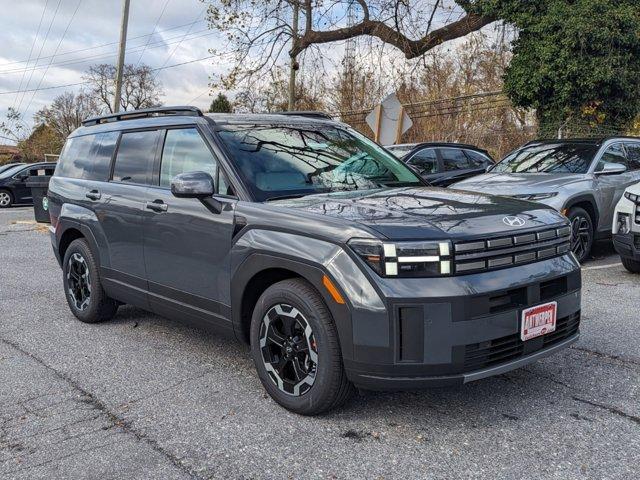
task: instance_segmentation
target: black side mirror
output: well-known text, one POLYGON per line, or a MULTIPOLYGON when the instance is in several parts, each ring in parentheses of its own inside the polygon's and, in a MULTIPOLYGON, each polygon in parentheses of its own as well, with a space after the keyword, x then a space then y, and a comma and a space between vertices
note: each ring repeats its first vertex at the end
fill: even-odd
POLYGON ((211 196, 215 193, 214 181, 210 174, 199 171, 197 172, 191 172, 180 174, 174 177, 171 182, 171 191, 174 196, 180 198, 192 198, 203 199, 211 196))

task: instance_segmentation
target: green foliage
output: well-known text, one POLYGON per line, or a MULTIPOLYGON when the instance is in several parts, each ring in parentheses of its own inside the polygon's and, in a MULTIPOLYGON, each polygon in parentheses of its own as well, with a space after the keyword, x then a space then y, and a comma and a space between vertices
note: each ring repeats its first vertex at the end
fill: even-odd
POLYGON ((512 101, 518 106, 537 109, 542 134, 549 134, 562 127, 583 132, 591 129, 595 131, 606 129, 624 131, 631 127, 640 110, 640 11, 637 0, 488 0, 477 2, 475 6, 481 5, 485 13, 501 18, 515 25, 520 32, 513 46, 513 58, 505 76, 505 88, 512 101))
POLYGON ((233 110, 233 106, 225 94, 219 93, 216 98, 212 102, 208 111, 211 113, 231 113, 233 110))

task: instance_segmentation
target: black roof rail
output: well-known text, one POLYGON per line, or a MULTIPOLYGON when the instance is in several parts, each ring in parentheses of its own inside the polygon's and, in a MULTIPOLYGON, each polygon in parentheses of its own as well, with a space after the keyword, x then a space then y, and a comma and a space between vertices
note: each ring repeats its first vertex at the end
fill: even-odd
POLYGON ((328 119, 332 121, 333 117, 327 113, 320 111, 282 111, 280 112, 273 112, 273 114, 279 115, 300 116, 314 118, 328 119))
POLYGON ((87 119, 82 122, 82 126, 89 126, 112 122, 159 116, 175 115, 178 116, 203 116, 203 112, 199 108, 191 106, 163 106, 137 110, 120 112, 87 119))

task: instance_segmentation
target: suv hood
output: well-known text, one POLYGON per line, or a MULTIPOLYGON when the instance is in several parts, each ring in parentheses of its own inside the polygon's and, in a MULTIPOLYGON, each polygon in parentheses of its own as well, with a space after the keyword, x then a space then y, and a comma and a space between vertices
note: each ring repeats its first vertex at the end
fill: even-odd
POLYGON ((487 192, 495 194, 508 196, 520 194, 556 192, 561 188, 573 183, 585 180, 586 174, 578 174, 530 173, 490 173, 490 172, 453 184, 451 188, 481 192, 487 192))
POLYGON ((481 194, 444 189, 443 188, 397 188, 393 189, 344 192, 311 195, 298 199, 291 199, 269 202, 280 207, 301 210, 315 215, 335 217, 349 223, 357 222, 374 230, 386 237, 393 240, 460 238, 464 239, 508 232, 512 233, 514 228, 525 231, 566 222, 565 218, 557 212, 540 204, 481 194), (518 216, 526 222, 520 227, 511 227, 503 220, 508 216, 518 216))

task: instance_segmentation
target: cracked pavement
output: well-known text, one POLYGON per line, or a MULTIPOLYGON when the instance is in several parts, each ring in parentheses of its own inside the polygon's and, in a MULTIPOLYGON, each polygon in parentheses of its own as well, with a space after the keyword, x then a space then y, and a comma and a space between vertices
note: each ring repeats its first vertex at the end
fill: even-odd
POLYGON ((61 286, 61 272, 53 256, 46 231, 30 222, 34 218, 30 208, 0 210, 0 477, 9 479, 124 478, 283 478, 591 478, 618 479, 635 478, 640 457, 640 344, 637 340, 640 298, 640 277, 626 273, 608 245, 600 246, 584 273, 582 338, 573 348, 522 369, 461 387, 402 393, 363 393, 345 407, 324 417, 304 418, 283 410, 264 394, 246 348, 232 341, 125 306, 113 321, 91 326, 78 322, 67 308, 61 286))

